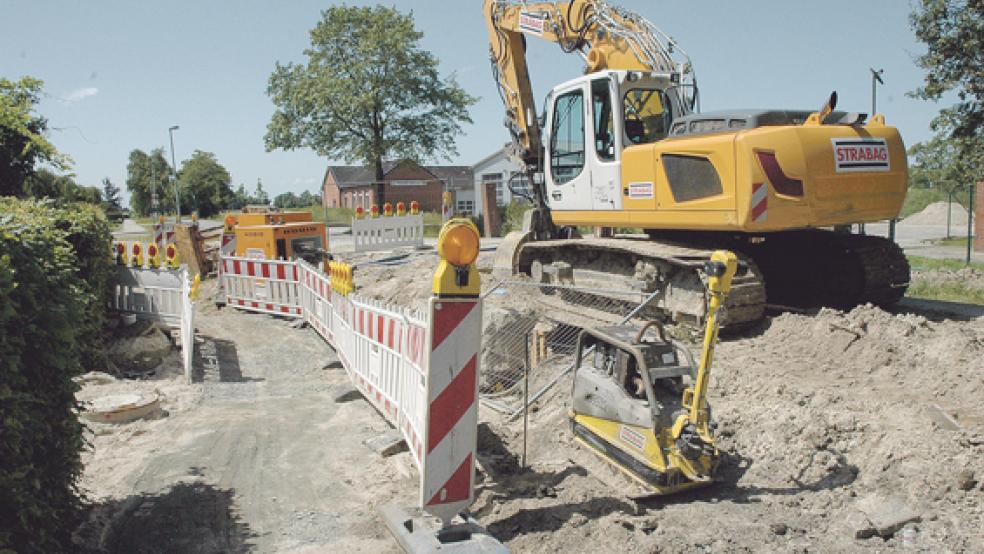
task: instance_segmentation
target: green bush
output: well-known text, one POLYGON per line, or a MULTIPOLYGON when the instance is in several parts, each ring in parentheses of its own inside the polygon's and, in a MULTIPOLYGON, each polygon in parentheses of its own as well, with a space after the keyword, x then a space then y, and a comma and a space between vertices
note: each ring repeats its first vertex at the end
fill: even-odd
POLYGON ((109 228, 98 209, 75 206, 56 207, 53 203, 0 198, 0 422, 0 499, 0 552, 8 548, 21 552, 58 552, 71 550, 70 538, 78 517, 81 499, 77 483, 82 468, 79 455, 85 444, 74 395, 77 389, 72 377, 80 373, 88 361, 101 357, 102 333, 109 274, 109 228))

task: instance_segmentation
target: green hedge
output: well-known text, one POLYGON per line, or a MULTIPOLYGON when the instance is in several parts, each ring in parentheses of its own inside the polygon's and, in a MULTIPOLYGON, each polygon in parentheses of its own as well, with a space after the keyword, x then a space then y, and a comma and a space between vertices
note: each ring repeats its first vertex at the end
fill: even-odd
POLYGON ((19 552, 59 552, 71 550, 70 536, 76 524, 81 501, 77 483, 82 468, 79 455, 85 444, 74 395, 77 388, 71 378, 102 357, 106 299, 110 271, 108 226, 98 209, 76 205, 60 206, 51 203, 0 198, 0 422, 0 551, 9 548, 19 552))

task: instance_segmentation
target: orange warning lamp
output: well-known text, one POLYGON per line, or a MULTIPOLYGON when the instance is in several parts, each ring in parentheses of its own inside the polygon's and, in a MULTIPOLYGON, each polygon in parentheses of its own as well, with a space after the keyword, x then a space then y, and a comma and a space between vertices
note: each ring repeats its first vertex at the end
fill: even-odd
POLYGON ((393 215, 393 207, 391 203, 390 202, 386 202, 383 207, 383 211, 385 216, 389 217, 393 215))
POLYGON ((415 215, 419 213, 419 203, 415 200, 410 202, 410 213, 414 215, 415 215))
POLYGON ((128 257, 125 245, 126 244, 121 242, 116 244, 116 254, 117 252, 116 260, 117 264, 126 266, 129 262, 128 261, 128 257))
POLYGON ((444 226, 438 240, 438 252, 441 257, 453 265, 461 267, 472 264, 478 256, 479 248, 479 234, 473 224, 468 220, 454 220, 457 224, 444 226))
POLYGON ((225 233, 232 233, 237 222, 236 217, 231 214, 227 214, 224 219, 225 233))
POLYGON ((365 211, 363 207, 359 206, 355 208, 355 215, 357 219, 361 219, 365 216, 365 211))
POLYGON ((405 215, 406 211, 406 206, 404 202, 401 201, 396 204, 396 215, 401 216, 405 215))
POLYGON ((379 208, 376 204, 372 204, 370 208, 370 214, 372 218, 375 218, 379 216, 379 208))

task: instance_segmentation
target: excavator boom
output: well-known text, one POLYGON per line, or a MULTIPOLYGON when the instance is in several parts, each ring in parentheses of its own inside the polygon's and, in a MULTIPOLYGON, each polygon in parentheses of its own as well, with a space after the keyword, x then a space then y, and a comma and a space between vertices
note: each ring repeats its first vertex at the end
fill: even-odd
POLYGON ((564 53, 577 53, 585 60, 587 73, 610 69, 617 69, 664 73, 676 76, 677 83, 688 83, 690 87, 695 82, 690 61, 680 46, 645 18, 627 10, 615 8, 599 0, 573 0, 569 2, 519 2, 504 0, 485 0, 483 8, 489 33, 491 64, 500 94, 506 107, 506 124, 513 138, 511 158, 534 169, 542 158, 541 133, 526 60, 526 35, 558 44, 564 53))

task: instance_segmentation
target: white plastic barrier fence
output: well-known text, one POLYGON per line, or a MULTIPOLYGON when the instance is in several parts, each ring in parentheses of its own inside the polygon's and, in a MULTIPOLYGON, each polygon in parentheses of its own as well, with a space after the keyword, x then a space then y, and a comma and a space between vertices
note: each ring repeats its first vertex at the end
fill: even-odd
POLYGON ((121 266, 116 266, 117 274, 112 289, 110 308, 122 313, 133 314, 139 319, 159 321, 171 327, 180 329, 183 370, 187 379, 191 381, 192 359, 194 344, 194 313, 191 292, 192 287, 185 267, 178 269, 157 269, 121 266))
POLYGON ((404 246, 424 246, 423 237, 424 223, 422 214, 410 214, 399 216, 382 216, 374 217, 368 216, 352 219, 352 232, 355 252, 383 250, 404 246))
POLYGON ((297 316, 301 315, 298 280, 298 267, 295 261, 248 259, 250 258, 222 257, 221 262, 222 269, 220 279, 220 286, 225 296, 227 305, 271 314, 297 316))
POLYGON ((473 501, 477 427, 477 380, 481 330, 481 299, 430 299, 426 315, 407 308, 388 305, 352 294, 345 296, 332 289, 330 277, 304 261, 281 262, 224 257, 222 261, 228 305, 243 309, 303 318, 333 347, 354 385, 403 435, 420 472, 420 506, 446 523, 473 501), (270 309, 271 298, 257 296, 258 281, 270 281, 273 274, 299 290, 277 298, 279 309, 270 309))

